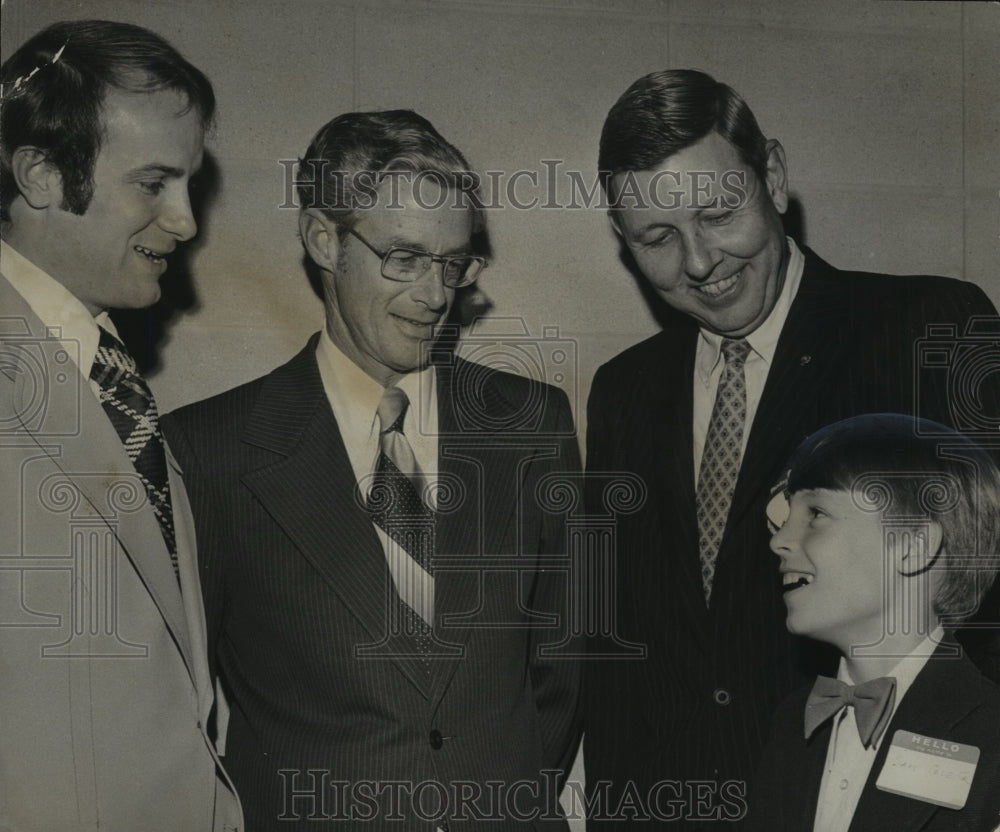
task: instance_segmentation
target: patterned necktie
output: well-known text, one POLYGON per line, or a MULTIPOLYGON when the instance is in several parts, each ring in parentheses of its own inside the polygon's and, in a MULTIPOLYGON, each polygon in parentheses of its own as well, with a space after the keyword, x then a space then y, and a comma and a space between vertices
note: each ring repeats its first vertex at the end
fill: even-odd
POLYGON ((179 577, 176 545, 165 454, 162 437, 159 429, 157 407, 151 391, 137 370, 136 363, 123 344, 101 327, 99 345, 89 377, 99 385, 101 403, 145 488, 150 503, 159 524, 175 573, 179 577))
POLYGON ((880 677, 856 686, 852 686, 833 678, 819 675, 807 700, 805 711, 805 739, 809 738, 818 727, 837 713, 846 705, 854 708, 857 727, 861 741, 866 748, 879 740, 889 723, 895 701, 896 679, 892 677, 880 677))
MULTIPOLYGON (((372 485, 367 496, 367 508, 374 522, 418 564, 433 577, 432 559, 434 551, 435 515, 421 497, 425 487, 425 481, 402 429, 409 401, 405 393, 397 387, 388 387, 376 410, 380 422, 379 449, 372 485)), ((432 624, 401 598, 404 628, 407 635, 415 639, 425 672, 430 673, 430 657, 433 647, 432 624)), ((432 610, 425 610, 429 618, 433 619, 432 610)))
POLYGON ((743 435, 746 419, 746 390, 744 364, 751 348, 746 340, 723 339, 722 349, 725 365, 718 387, 705 442, 696 495, 697 518, 699 533, 699 549, 703 588, 707 605, 710 598, 716 562, 740 468, 743 435))

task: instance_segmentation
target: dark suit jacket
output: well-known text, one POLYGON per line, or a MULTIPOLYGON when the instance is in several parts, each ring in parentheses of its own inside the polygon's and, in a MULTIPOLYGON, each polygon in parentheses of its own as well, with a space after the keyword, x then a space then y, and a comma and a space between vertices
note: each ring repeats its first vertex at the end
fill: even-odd
MULTIPOLYGON (((624 661, 589 661, 586 673, 585 763, 589 790, 611 781, 602 814, 613 817, 621 791, 631 781, 642 797, 660 780, 685 781, 682 811, 692 817, 711 813, 694 805, 698 788, 724 795, 714 816, 731 819, 743 813, 746 782, 762 749, 772 710, 794 687, 833 664, 787 634, 775 558, 769 550, 764 510, 769 491, 797 443, 823 425, 864 412, 915 412, 940 422, 967 426, 974 419, 968 397, 949 396, 948 373, 964 357, 954 346, 971 316, 995 314, 986 296, 973 284, 938 277, 899 277, 838 271, 807 250, 804 275, 782 331, 748 441, 717 563, 710 610, 706 608, 700 579, 692 441, 692 394, 697 325, 681 314, 659 334, 629 349, 597 371, 588 410, 588 472, 631 471, 644 481, 648 497, 644 509, 618 518, 616 549, 616 637, 646 646, 645 659, 624 661), (934 339, 947 361, 921 369, 916 354, 931 322, 945 326, 934 339), (696 780, 714 781, 713 788, 690 784, 696 780)), ((1000 407, 995 373, 980 387, 981 407, 995 419, 1000 407)), ((599 497, 590 495, 589 510, 602 512, 599 497)), ((592 650, 604 649, 607 639, 593 640, 592 650)), ((701 819, 693 824, 698 830, 711 827, 701 819)), ((604 830, 615 823, 591 824, 604 830)))
POLYGON ((163 421, 189 482, 200 547, 211 653, 232 700, 226 751, 227 764, 244 799, 249 830, 329 827, 316 818, 336 817, 345 827, 432 829, 442 810, 451 829, 479 826, 475 818, 498 817, 489 828, 508 829, 547 819, 555 829, 566 825, 554 809, 561 772, 571 763, 579 738, 577 643, 553 650, 564 636, 569 562, 563 513, 544 510, 545 490, 580 467, 567 398, 557 389, 448 357, 438 371, 440 481, 452 496, 439 499, 436 588, 437 635, 461 654, 437 661, 429 682, 406 644, 385 636, 395 596, 382 547, 356 492, 354 473, 318 373, 314 338, 299 355, 264 378, 173 413, 163 421))
MULTIPOLYGON (((1000 689, 982 676, 968 659, 931 658, 902 699, 881 743, 848 832, 992 832, 1000 822, 1000 689), (886 759, 896 729, 911 731, 935 738, 979 747, 980 757, 965 807, 959 811, 879 790, 875 785, 886 759)), ((752 814, 748 827, 756 832, 812 832, 823 768, 830 738, 832 720, 822 725, 807 742, 803 735, 803 715, 811 684, 791 695, 779 708, 752 789, 752 814)))

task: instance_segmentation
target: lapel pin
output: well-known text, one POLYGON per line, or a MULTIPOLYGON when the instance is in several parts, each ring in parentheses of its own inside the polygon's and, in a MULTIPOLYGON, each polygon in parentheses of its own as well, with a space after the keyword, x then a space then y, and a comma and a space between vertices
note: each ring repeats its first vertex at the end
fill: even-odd
POLYGON ((801 356, 799 362, 801 366, 805 366, 809 364, 812 359, 812 355, 806 354, 801 356))

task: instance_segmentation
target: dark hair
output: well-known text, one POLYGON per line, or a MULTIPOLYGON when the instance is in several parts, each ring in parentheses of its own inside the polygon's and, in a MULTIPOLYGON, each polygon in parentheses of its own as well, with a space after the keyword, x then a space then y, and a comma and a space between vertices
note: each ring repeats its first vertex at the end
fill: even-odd
POLYGON ((714 130, 735 147, 742 161, 764 182, 766 176, 767 154, 766 141, 749 106, 732 88, 699 71, 676 69, 651 73, 634 82, 609 111, 602 130, 598 163, 600 182, 608 195, 612 177, 621 172, 647 170, 659 165, 670 156, 694 144, 714 130))
POLYGON ((892 518, 927 518, 939 524, 942 530, 943 578, 932 604, 937 614, 963 617, 971 613, 994 580, 998 569, 984 560, 1000 552, 1000 469, 982 447, 950 428, 931 421, 898 414, 869 414, 842 420, 817 431, 800 444, 787 465, 786 494, 813 488, 852 492, 856 499, 892 518))
POLYGON ((132 24, 99 20, 54 23, 27 41, 0 68, 4 99, 0 111, 0 192, 3 219, 9 219, 9 206, 19 192, 11 170, 12 154, 20 147, 37 146, 61 175, 63 187, 63 208, 77 214, 85 213, 93 194, 93 172, 103 136, 102 107, 108 87, 136 94, 172 89, 186 96, 188 109, 195 108, 205 129, 212 123, 216 100, 209 80, 160 36, 132 24))
POLYGON ((411 174, 432 179, 444 189, 464 194, 473 213, 473 235, 479 235, 485 229, 485 218, 478 192, 479 180, 460 151, 441 136, 429 121, 409 109, 384 111, 346 113, 334 118, 320 129, 299 161, 299 170, 296 185, 301 209, 318 209, 335 223, 339 233, 344 235, 357 219, 357 209, 372 206, 379 183, 392 174, 411 174))

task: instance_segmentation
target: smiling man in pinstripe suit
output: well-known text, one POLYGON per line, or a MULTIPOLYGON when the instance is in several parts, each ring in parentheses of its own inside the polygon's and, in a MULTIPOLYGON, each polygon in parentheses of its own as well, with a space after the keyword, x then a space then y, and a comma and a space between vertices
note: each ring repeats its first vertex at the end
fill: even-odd
POLYGON ((784 234, 782 218, 789 202, 785 154, 779 142, 764 138, 748 106, 732 89, 699 72, 671 69, 641 78, 613 105, 602 131, 599 167, 623 250, 664 303, 664 331, 619 355, 596 372, 588 410, 588 471, 628 471, 641 477, 648 488, 647 509, 618 521, 616 634, 646 648, 643 659, 588 662, 585 760, 593 829, 632 825, 732 829, 746 813, 746 789, 776 704, 826 658, 808 652, 786 632, 780 586, 764 520, 764 506, 779 467, 802 437, 839 418, 875 410, 915 413, 970 431, 1000 422, 1000 373, 983 373, 961 400, 949 396, 949 378, 963 337, 971 351, 978 349, 972 317, 996 314, 982 291, 970 283, 935 277, 904 278, 838 271, 784 234), (935 368, 915 360, 923 347, 949 357, 935 368))
POLYGON ((566 619, 568 559, 563 516, 545 508, 545 487, 579 470, 579 461, 567 398, 553 387, 464 361, 434 344, 459 289, 474 282, 485 261, 476 250, 482 223, 466 161, 426 120, 409 111, 344 114, 320 129, 300 166, 300 232, 308 257, 320 274, 327 324, 294 359, 262 379, 174 413, 164 422, 188 478, 202 559, 211 656, 233 706, 225 758, 244 796, 249 831, 282 828, 462 829, 567 828, 557 802, 559 784, 578 746, 578 662, 566 619))

